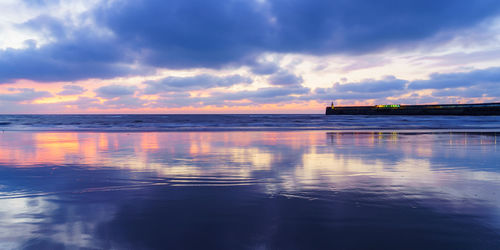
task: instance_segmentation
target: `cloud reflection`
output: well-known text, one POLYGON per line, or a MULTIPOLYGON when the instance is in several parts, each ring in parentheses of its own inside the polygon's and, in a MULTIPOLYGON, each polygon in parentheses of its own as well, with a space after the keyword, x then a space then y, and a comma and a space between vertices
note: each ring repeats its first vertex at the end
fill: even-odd
MULTIPOLYGON (((494 133, 407 133, 292 131, 285 132, 257 131, 253 132, 174 132, 164 133, 8 132, 0 134, 0 217, 2 221, 0 229, 3 248, 22 248, 50 246, 113 248, 157 248, 167 241, 172 248, 196 248, 203 245, 214 248, 283 248, 367 247, 348 240, 360 234, 372 245, 385 234, 370 232, 381 228, 417 244, 422 236, 428 239, 419 243, 422 247, 440 242, 448 246, 491 246, 500 232, 500 193, 499 154, 497 146, 498 135, 494 133), (466 241, 459 239, 468 232, 452 229, 466 227, 477 231, 466 241), (432 238, 429 229, 452 236, 432 238), (337 240, 338 246, 328 239, 326 233, 337 240), (384 222, 380 218, 394 218, 384 222), (453 218, 450 222, 442 218, 453 218)), ((389 248, 404 247, 403 240, 394 240, 389 248)))

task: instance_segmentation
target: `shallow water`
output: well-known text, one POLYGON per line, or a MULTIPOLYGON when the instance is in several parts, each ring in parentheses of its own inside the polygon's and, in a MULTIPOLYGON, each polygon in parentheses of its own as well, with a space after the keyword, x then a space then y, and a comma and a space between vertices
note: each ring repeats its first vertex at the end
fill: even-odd
POLYGON ((348 115, 298 114, 267 115, 263 114, 249 115, 137 115, 0 115, 0 130, 5 131, 58 131, 133 132, 184 131, 263 131, 304 130, 420 130, 424 129, 441 130, 487 130, 500 131, 500 116, 374 116, 348 115))
POLYGON ((0 249, 62 249, 66 248, 113 249, 404 249, 499 249, 500 243, 500 133, 469 133, 290 131, 161 132, 143 132, 127 133, 6 131, 0 134, 0 249))

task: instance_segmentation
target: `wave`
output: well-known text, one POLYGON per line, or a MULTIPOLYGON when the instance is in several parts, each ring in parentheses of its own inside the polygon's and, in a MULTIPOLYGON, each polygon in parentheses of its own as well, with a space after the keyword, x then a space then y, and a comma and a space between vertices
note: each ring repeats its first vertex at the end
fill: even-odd
POLYGON ((443 129, 466 130, 483 129, 500 131, 500 117, 492 116, 485 117, 477 116, 448 116, 444 117, 434 116, 348 116, 304 115, 256 115, 251 115, 0 115, 0 130, 7 131, 132 131, 218 131, 247 130, 251 131, 260 130, 416 130, 443 129))

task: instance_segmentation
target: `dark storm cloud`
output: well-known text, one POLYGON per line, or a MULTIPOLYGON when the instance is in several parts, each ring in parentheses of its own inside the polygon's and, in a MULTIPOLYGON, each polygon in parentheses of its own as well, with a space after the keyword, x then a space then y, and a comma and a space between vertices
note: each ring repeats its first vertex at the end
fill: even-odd
POLYGON ((218 87, 229 87, 233 85, 242 83, 247 84, 252 83, 252 79, 238 75, 221 76, 217 76, 206 74, 202 74, 197 76, 185 77, 167 77, 160 80, 154 81, 146 81, 147 86, 145 89, 145 94, 155 94, 163 92, 195 90, 218 87))
POLYGON ((247 58, 251 58, 254 53, 260 52, 267 42, 270 30, 265 11, 258 6, 254 1, 238 0, 223 1, 189 0, 172 0, 168 1, 158 0, 148 1, 121 1, 101 8, 95 13, 99 22, 110 28, 121 41, 131 47, 142 49, 143 53, 140 58, 143 63, 161 67, 178 68, 207 67, 217 68, 229 63, 236 63, 247 58))
POLYGON ((129 46, 142 48, 151 51, 142 58, 146 63, 166 67, 217 67, 229 63, 241 63, 250 58, 256 53, 267 51, 318 54, 341 52, 357 53, 381 49, 389 46, 394 47, 428 38, 442 31, 450 31, 469 27, 499 12, 500 2, 494 0, 470 1, 460 1, 450 0, 437 2, 432 0, 412 1, 394 1, 390 0, 374 1, 365 0, 343 1, 317 0, 313 1, 297 0, 270 0, 260 4, 256 1, 236 0, 229 1, 183 0, 151 0, 149 1, 120 1, 102 8, 97 12, 98 20, 111 28, 121 41, 127 42, 129 46))
POLYGON ((430 75, 430 79, 426 80, 419 80, 411 82, 408 87, 415 90, 422 89, 442 89, 449 88, 466 87, 470 87, 478 85, 489 85, 493 84, 498 87, 500 87, 500 67, 494 67, 485 69, 469 71, 470 72, 453 73, 449 73, 445 74, 435 73, 430 75))
POLYGON ((394 48, 430 37, 442 31, 452 31, 470 26, 482 20, 487 16, 496 15, 500 7, 500 3, 494 0, 490 0, 474 2, 463 0, 455 1, 451 0, 439 1, 428 0, 416 1, 398 1, 388 0, 376 1, 364 0, 342 1, 318 0, 313 1, 291 0, 270 0, 271 10, 276 19, 279 35, 276 45, 276 50, 286 52, 299 52, 317 54, 337 52, 348 52, 357 53, 376 50, 390 46, 394 48))
POLYGON ((96 89, 95 92, 99 98, 100 97, 101 97, 109 99, 124 96, 129 96, 134 94, 136 90, 136 88, 132 86, 116 85, 106 85, 108 86, 103 86, 96 89))
POLYGON ((80 86, 76 85, 64 85, 63 88, 64 89, 56 94, 59 95, 78 95, 83 93, 87 90, 86 89, 80 86))
MULTIPOLYGON (((320 55, 335 53, 353 53, 357 54, 391 48, 407 48, 443 32, 450 38, 462 31, 498 14, 500 7, 500 2, 496 0, 441 0, 402 1, 384 0, 377 1, 365 0, 342 1, 320 0, 271 0, 265 1, 233 0, 222 1, 208 0, 154 0, 142 1, 123 0, 110 2, 106 1, 80 18, 93 18, 89 22, 110 32, 111 36, 104 36, 88 27, 72 26, 62 28, 47 17, 41 17, 26 24, 36 28, 49 29, 54 42, 41 46, 15 50, 0 50, 0 83, 24 78, 39 81, 62 81, 92 78, 108 78, 130 74, 139 74, 136 69, 126 65, 137 64, 145 67, 188 68, 204 67, 217 68, 228 66, 255 65, 256 57, 264 52, 298 53, 320 55)), ((274 69, 254 69, 256 73, 270 74, 274 69)), ((426 41, 426 46, 435 46, 441 40, 432 42, 426 41)), ((56 20, 63 24, 67 20, 56 20)), ((47 1, 34 1, 40 4, 47 1)))

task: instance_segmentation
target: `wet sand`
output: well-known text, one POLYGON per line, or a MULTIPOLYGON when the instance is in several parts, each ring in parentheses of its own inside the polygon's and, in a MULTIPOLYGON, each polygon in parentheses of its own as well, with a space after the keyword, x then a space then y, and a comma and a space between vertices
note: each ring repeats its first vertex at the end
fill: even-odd
POLYGON ((500 243, 500 136, 495 133, 440 133, 288 131, 220 132, 164 132, 106 133, 84 132, 8 132, 0 133, 0 249, 51 249, 76 248, 105 249, 416 249, 497 249, 500 243))

